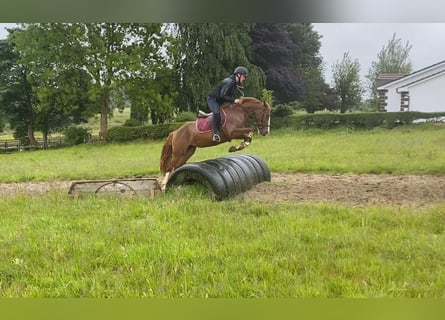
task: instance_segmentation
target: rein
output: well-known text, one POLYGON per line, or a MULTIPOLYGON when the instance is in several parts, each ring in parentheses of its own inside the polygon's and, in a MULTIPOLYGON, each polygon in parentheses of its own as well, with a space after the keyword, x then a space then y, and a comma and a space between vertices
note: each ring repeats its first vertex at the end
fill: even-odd
MULTIPOLYGON (((262 109, 260 110, 256 109, 247 111, 247 113, 250 117, 250 115, 254 115, 256 121, 256 116, 259 112, 263 112, 261 114, 261 121, 260 126, 257 122, 256 125, 257 129, 270 128, 270 123, 271 122, 267 121, 267 124, 265 124, 268 110, 265 103, 263 101, 262 105, 262 109)), ((244 108, 243 104, 240 105, 244 108)), ((261 103, 259 100, 257 103, 261 103)))
MULTIPOLYGON (((258 125, 258 123, 257 123, 258 129, 266 128, 264 127, 270 128, 270 126, 269 121, 266 126, 263 125, 265 121, 264 122, 267 110, 265 103, 263 103, 263 108, 261 116, 261 126, 258 125)), ((250 112, 255 115, 259 112, 261 112, 258 110, 254 110, 256 111, 250 112)))

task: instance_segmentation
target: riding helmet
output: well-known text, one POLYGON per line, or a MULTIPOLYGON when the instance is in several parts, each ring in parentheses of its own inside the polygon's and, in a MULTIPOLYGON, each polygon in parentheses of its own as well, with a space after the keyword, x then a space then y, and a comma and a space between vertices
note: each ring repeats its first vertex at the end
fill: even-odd
POLYGON ((243 67, 244 66, 239 66, 234 70, 234 74, 239 74, 243 75, 247 77, 248 76, 248 72, 247 68, 243 67))

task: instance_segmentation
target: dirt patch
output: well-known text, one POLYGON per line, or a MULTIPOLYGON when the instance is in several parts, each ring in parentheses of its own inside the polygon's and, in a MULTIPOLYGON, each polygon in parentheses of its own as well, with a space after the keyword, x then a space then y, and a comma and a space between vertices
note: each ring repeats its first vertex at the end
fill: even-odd
MULTIPOLYGON (((348 175, 344 174, 338 175, 312 174, 290 174, 272 173, 272 181, 259 184, 239 196, 242 199, 253 199, 262 203, 276 203, 287 201, 296 203, 319 202, 337 203, 355 206, 378 205, 401 206, 419 207, 439 203, 445 203, 445 175, 402 175, 398 176, 390 175, 348 175)), ((14 196, 20 194, 31 195, 38 195, 57 190, 69 190, 71 181, 52 181, 48 182, 0 183, 0 197, 14 196)))
POLYGON ((250 198, 260 202, 276 203, 287 201, 299 203, 310 202, 322 202, 337 203, 356 206, 379 205, 420 207, 440 202, 445 203, 445 175, 404 175, 400 176, 388 175, 348 175, 344 174, 338 175, 312 174, 288 174, 272 173, 272 181, 259 184, 242 195, 243 198, 250 198))
POLYGON ((68 193, 69 188, 71 185, 71 181, 51 181, 47 182, 31 182, 9 183, 0 183, 0 198, 11 197, 23 194, 28 196, 39 195, 53 191, 60 190, 64 190, 68 193))

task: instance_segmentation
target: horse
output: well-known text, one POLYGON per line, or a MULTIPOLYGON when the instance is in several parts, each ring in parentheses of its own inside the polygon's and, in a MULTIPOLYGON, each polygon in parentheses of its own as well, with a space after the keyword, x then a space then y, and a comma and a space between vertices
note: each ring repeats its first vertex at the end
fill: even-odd
MULTIPOLYGON (((171 132, 168 136, 163 146, 160 161, 160 170, 164 177, 162 184, 164 187, 168 181, 169 175, 176 169, 185 164, 190 157, 194 154, 197 147, 204 148, 218 145, 222 143, 229 142, 233 139, 244 139, 238 146, 231 146, 227 151, 232 152, 241 150, 249 146, 252 140, 254 129, 253 127, 246 127, 246 120, 250 118, 254 118, 256 123, 258 133, 265 137, 270 131, 270 117, 271 109, 269 105, 253 97, 241 97, 238 103, 226 103, 221 106, 222 121, 221 142, 214 142, 212 139, 213 133, 209 126, 205 131, 199 130, 198 125, 200 120, 186 122, 176 130, 171 132)), ((209 122, 213 119, 209 117, 204 120, 209 122)))

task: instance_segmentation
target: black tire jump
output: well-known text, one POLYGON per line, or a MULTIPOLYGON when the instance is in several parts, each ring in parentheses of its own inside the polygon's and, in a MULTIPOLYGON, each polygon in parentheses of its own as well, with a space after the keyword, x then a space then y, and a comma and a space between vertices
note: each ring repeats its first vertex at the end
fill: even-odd
POLYGON ((218 201, 224 200, 248 190, 257 184, 266 181, 271 181, 271 176, 270 171, 266 163, 261 159, 256 156, 247 154, 241 154, 193 163, 185 164, 173 172, 166 185, 166 191, 177 186, 198 183, 202 184, 207 190, 211 198, 218 201))

